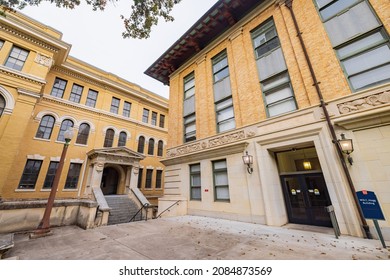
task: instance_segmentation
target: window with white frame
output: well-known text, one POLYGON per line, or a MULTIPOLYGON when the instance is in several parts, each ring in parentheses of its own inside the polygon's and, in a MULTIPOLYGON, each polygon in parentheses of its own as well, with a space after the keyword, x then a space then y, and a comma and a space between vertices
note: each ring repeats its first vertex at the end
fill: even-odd
POLYGON ((259 78, 263 94, 263 98, 268 116, 270 117, 293 111, 297 109, 295 98, 291 84, 289 75, 280 44, 279 38, 276 29, 273 19, 270 19, 251 32, 259 78))
POLYGON ((201 173, 200 164, 192 164, 194 165, 190 165, 190 200, 201 200, 201 173))
POLYGON ((316 4, 332 45, 336 52, 350 85, 354 91, 385 83, 390 81, 390 51, 389 36, 382 24, 375 14, 367 0, 315 0, 316 4))
POLYGON ((29 53, 30 52, 26 50, 16 46, 13 46, 11 51, 6 61, 5 66, 16 70, 21 71, 23 67, 29 53))
POLYGON ((227 164, 226 160, 219 160, 213 162, 213 166, 214 186, 214 192, 215 200, 218 201, 230 201, 229 186, 228 179, 227 164))
POLYGON ((195 101, 195 79, 194 71, 183 79, 184 85, 184 96, 183 113, 184 121, 183 119, 184 129, 184 142, 187 142, 196 140, 196 124, 195 101))
POLYGON ((214 100, 216 115, 216 124, 218 133, 234 129, 236 127, 234 111, 232 95, 229 72, 228 60, 226 51, 223 51, 212 59, 212 63, 213 79, 214 83, 213 87, 214 93, 214 100))

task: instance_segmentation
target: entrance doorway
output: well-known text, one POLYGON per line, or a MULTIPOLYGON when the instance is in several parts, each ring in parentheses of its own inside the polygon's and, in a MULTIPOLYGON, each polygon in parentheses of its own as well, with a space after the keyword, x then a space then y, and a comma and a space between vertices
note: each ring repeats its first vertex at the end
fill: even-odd
POLYGON ((102 177, 101 186, 102 191, 104 195, 112 195, 117 194, 118 181, 119 175, 117 171, 113 168, 112 167, 108 167, 104 169, 102 177))
POLYGON ((331 204, 329 196, 322 173, 311 173, 309 174, 302 174, 282 175, 281 178, 289 220, 292 223, 322 226, 330 227, 332 226, 329 214, 326 210, 325 207, 331 204))
POLYGON ((299 224, 332 227, 330 216, 325 207, 331 205, 331 202, 318 158, 314 147, 307 147, 303 148, 293 148, 287 151, 276 152, 280 177, 288 216, 289 222, 299 224))

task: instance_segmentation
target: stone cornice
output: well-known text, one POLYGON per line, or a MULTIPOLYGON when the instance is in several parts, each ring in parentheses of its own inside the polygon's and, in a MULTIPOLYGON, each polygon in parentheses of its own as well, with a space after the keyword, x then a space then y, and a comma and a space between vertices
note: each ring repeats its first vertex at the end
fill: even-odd
POLYGON ((21 31, 14 28, 3 22, 0 26, 0 30, 3 30, 4 32, 12 34, 12 35, 20 38, 24 41, 27 41, 46 49, 50 51, 51 52, 58 53, 59 49, 41 40, 35 38, 21 31))
POLYGON ((24 73, 19 71, 14 70, 10 68, 0 65, 0 73, 2 73, 8 76, 9 76, 25 80, 29 82, 31 82, 35 84, 40 84, 38 85, 42 86, 46 84, 46 81, 40 78, 30 75, 24 73))
POLYGON ((390 91, 383 91, 385 92, 378 93, 363 97, 360 97, 353 100, 349 100, 349 101, 337 104, 338 110, 341 115, 350 113, 363 110, 369 109, 390 103, 390 91))

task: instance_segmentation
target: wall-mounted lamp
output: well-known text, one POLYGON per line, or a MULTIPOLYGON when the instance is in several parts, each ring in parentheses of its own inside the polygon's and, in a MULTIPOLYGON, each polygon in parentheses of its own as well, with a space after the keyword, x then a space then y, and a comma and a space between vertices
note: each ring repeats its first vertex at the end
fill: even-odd
POLYGON ((353 160, 351 156, 350 155, 354 150, 353 146, 353 142, 352 139, 346 139, 344 133, 341 134, 341 139, 338 140, 341 150, 343 153, 347 154, 347 157, 348 161, 350 164, 351 165, 353 164, 353 160))
POLYGON ((303 149, 304 158, 303 162, 303 166, 305 170, 311 170, 312 168, 312 166, 310 160, 307 159, 305 154, 305 150, 303 149))
POLYGON ((247 151, 246 150, 246 155, 242 156, 243 161, 246 166, 247 164, 247 170, 249 174, 252 174, 253 170, 252 166, 253 162, 253 156, 249 155, 247 151))

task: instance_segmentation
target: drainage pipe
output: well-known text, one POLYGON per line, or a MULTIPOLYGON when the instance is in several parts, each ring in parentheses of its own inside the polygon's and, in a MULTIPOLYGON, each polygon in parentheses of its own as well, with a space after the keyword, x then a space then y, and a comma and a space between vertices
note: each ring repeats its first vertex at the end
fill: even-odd
POLYGON ((355 203, 358 210, 359 217, 361 221, 364 232, 363 232, 368 239, 372 239, 372 236, 370 232, 369 227, 365 219, 357 197, 355 188, 349 171, 343 156, 343 154, 336 135, 334 127, 332 123, 322 94, 319 85, 320 82, 318 82, 309 57, 302 37, 302 33, 298 25, 294 12, 292 8, 292 4, 293 0, 286 0, 285 3, 291 14, 294 24, 295 29, 298 37, 307 63, 313 80, 313 84, 315 88, 320 101, 320 106, 322 109, 329 129, 331 134, 333 144, 334 144, 338 155, 349 186, 351 192, 355 203))

